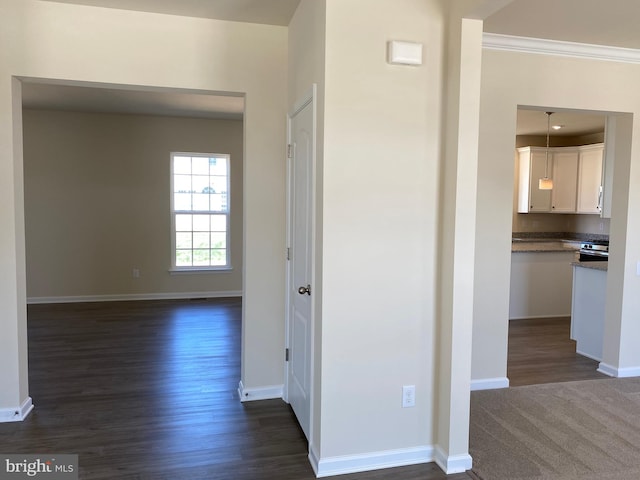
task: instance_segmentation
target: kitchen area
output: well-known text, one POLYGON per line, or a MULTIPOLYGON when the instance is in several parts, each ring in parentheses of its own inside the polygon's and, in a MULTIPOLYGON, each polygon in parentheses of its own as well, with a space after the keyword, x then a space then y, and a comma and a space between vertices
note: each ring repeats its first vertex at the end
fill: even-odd
POLYGON ((520 108, 518 115, 515 161, 509 318, 511 322, 526 319, 571 319, 570 338, 576 342, 576 353, 597 361, 602 360, 602 355, 609 242, 611 183, 607 177, 612 173, 612 164, 607 165, 606 159, 611 156, 605 141, 607 116, 588 112, 570 112, 520 108))

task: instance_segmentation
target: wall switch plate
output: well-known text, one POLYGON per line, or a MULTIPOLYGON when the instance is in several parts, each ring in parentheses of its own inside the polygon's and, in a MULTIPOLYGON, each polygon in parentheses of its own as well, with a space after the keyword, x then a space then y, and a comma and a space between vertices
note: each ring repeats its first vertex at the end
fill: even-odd
POLYGON ((402 408, 412 407, 416 406, 415 405, 415 385, 408 385, 402 387, 402 408))

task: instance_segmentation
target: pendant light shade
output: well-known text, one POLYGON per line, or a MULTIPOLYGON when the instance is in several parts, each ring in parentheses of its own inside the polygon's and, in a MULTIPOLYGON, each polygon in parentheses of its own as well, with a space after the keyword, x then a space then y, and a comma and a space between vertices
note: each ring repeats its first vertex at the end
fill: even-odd
POLYGON ((553 188, 553 180, 545 177, 546 178, 540 178, 539 181, 539 189, 542 190, 552 190, 553 188))
POLYGON ((547 118, 547 126, 546 149, 545 174, 544 177, 539 179, 539 190, 553 190, 553 180, 548 177, 549 157, 549 149, 550 127, 550 117, 553 112, 546 112, 547 118))

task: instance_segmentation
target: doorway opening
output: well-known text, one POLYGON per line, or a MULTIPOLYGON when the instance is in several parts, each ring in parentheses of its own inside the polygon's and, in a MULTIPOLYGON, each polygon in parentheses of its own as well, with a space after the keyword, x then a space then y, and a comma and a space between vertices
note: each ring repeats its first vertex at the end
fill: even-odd
MULTIPOLYGON (((34 305, 129 301, 188 301, 192 299, 237 298, 238 309, 242 309, 243 237, 244 116, 245 100, 243 94, 185 90, 140 88, 135 86, 56 82, 25 78, 22 82, 22 126, 23 147, 25 244, 26 258, 27 304, 34 305), (224 204, 230 212, 223 236, 217 228, 217 242, 225 242, 224 248, 230 252, 230 268, 225 270, 201 268, 177 272, 171 270, 172 243, 176 241, 171 225, 171 199, 176 193, 171 187, 171 152, 219 152, 229 156, 229 187, 223 192, 216 191, 217 185, 207 187, 179 194, 194 197, 224 197, 224 204)), ((213 238, 204 238, 194 226, 189 249, 200 253, 214 249, 213 238)), ((181 331, 182 339, 188 332, 188 328, 181 331)))
POLYGON ((597 371, 599 362, 598 354, 585 349, 572 315, 574 303, 574 271, 579 261, 579 251, 584 241, 609 241, 611 202, 610 172, 606 167, 608 142, 606 138, 610 122, 608 113, 543 107, 519 106, 517 113, 513 214, 507 375, 512 386, 602 378, 607 378, 597 371), (543 175, 552 178, 553 189, 540 189, 539 180, 543 175))

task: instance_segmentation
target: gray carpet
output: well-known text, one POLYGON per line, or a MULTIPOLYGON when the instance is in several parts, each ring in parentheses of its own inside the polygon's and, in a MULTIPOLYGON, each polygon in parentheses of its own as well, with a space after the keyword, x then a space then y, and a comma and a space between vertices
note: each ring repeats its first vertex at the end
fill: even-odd
POLYGON ((472 392, 471 397, 470 452, 473 458, 472 475, 481 480, 640 480, 640 378, 581 381, 472 392))

